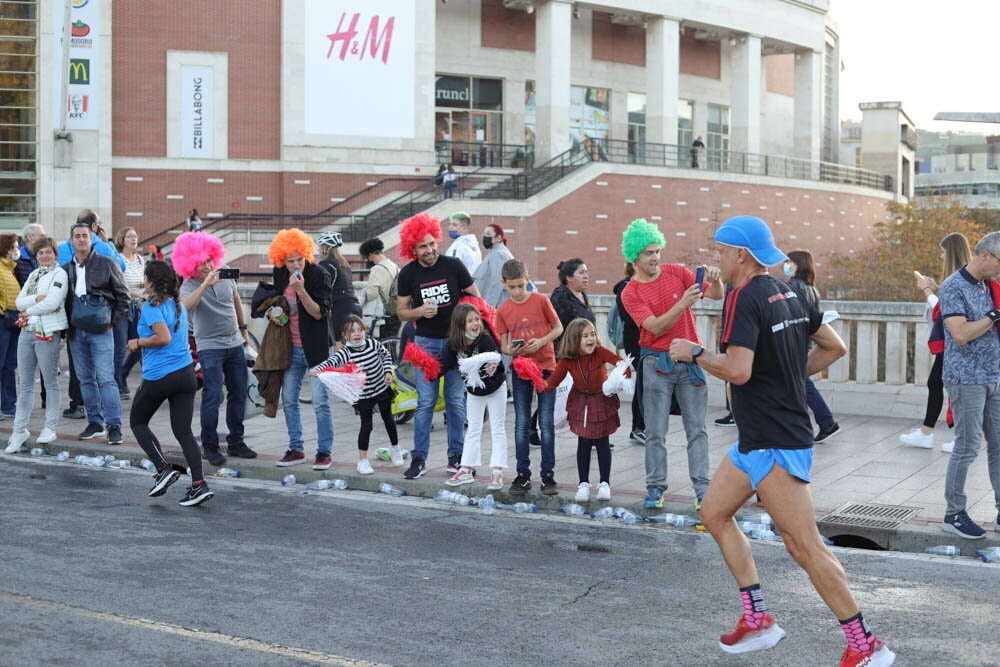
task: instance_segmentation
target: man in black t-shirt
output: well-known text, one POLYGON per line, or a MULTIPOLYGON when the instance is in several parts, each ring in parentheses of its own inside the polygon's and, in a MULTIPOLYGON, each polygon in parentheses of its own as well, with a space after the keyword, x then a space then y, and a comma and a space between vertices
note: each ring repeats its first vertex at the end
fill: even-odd
POLYGON ((733 286, 724 303, 720 354, 715 354, 690 341, 675 338, 669 350, 673 361, 695 362, 706 371, 730 383, 732 408, 740 438, 713 476, 702 505, 701 520, 716 541, 740 589, 744 611, 734 632, 722 635, 719 648, 728 653, 741 653, 774 647, 786 634, 766 612, 752 551, 733 516, 756 491, 781 534, 788 551, 807 572, 816 589, 840 621, 848 641, 840 666, 891 665, 895 656, 882 641, 873 636, 864 621, 846 581, 846 575, 835 555, 825 546, 817 530, 809 483, 813 438, 806 400, 805 378, 823 370, 847 352, 842 340, 792 288, 768 274, 766 267, 783 262, 787 257, 775 247, 773 237, 765 222, 749 215, 728 219, 716 232, 723 281, 733 286), (809 339, 817 345, 809 352, 809 339))
MULTIPOLYGON (((397 287, 397 315, 403 322, 414 321, 416 333, 413 343, 432 356, 440 358, 446 344, 452 312, 463 293, 480 296, 469 271, 459 259, 438 255, 437 244, 442 236, 438 219, 423 213, 401 223, 401 258, 413 260, 399 271, 397 287)), ((409 480, 425 475, 432 419, 439 392, 440 380, 427 381, 422 371, 417 368, 416 381, 418 401, 414 416, 414 442, 411 454, 411 465, 403 475, 409 480)), ((463 450, 465 418, 465 384, 456 368, 443 373, 448 443, 448 472, 458 472, 463 450)))

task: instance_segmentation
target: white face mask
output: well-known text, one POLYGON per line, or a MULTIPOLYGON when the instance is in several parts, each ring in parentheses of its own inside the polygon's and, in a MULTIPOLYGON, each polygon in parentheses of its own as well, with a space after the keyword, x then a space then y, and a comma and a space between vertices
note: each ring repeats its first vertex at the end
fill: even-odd
POLYGON ((791 264, 788 262, 784 262, 783 268, 784 274, 788 277, 793 277, 794 273, 791 268, 791 264))
POLYGON ((20 257, 20 253, 19 249, 12 249, 9 255, 9 259, 16 262, 20 257))

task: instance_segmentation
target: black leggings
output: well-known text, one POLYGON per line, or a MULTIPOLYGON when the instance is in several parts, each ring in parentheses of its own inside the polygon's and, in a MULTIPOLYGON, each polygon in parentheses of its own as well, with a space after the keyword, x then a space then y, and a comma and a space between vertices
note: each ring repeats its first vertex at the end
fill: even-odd
POLYGON ((934 354, 934 360, 927 381, 928 395, 926 411, 923 425, 928 428, 934 428, 943 408, 944 402, 944 388, 942 376, 943 372, 943 354, 934 354))
POLYGON ((396 446, 398 442, 397 428, 391 412, 392 398, 392 392, 387 391, 371 399, 359 403, 356 410, 361 419, 361 425, 358 436, 358 449, 366 452, 369 448, 369 438, 373 428, 373 415, 376 404, 377 405, 392 446, 396 446))
POLYGON ((159 471, 167 465, 159 440, 149 427, 149 422, 165 399, 169 402, 170 421, 173 434, 181 446, 191 472, 192 482, 199 482, 204 480, 201 453, 192 431, 192 424, 197 384, 193 365, 188 365, 157 380, 143 379, 133 399, 130 414, 130 427, 143 450, 159 471))
POLYGON ((580 436, 578 440, 577 459, 578 471, 580 482, 589 482, 589 477, 592 447, 597 447, 600 481, 609 483, 612 455, 608 436, 595 439, 587 438, 580 436))

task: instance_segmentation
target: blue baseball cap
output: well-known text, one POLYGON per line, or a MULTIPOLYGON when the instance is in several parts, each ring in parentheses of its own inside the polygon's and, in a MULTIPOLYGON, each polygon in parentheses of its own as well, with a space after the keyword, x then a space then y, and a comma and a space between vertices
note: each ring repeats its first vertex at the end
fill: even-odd
POLYGON ((762 220, 753 216, 736 216, 727 220, 719 227, 714 236, 714 240, 719 243, 728 246, 746 249, 762 266, 772 266, 786 261, 788 257, 775 246, 773 234, 766 223, 762 220))

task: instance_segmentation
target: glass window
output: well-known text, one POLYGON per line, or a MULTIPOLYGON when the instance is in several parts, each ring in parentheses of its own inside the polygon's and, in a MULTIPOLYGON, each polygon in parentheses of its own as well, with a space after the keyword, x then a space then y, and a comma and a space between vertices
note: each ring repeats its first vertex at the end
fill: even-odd
POLYGON ((706 144, 707 156, 707 164, 710 169, 719 169, 724 170, 728 168, 729 156, 730 128, 730 107, 721 105, 707 104, 707 140, 706 144))
POLYGON ((525 81, 525 104, 524 121, 525 125, 524 140, 525 145, 534 146, 536 118, 536 90, 535 81, 525 81))
POLYGON ((607 139, 610 133, 610 89, 572 86, 571 90, 569 120, 569 127, 571 136, 575 142, 583 142, 588 138, 601 141, 607 139))
POLYGON ((502 81, 495 79, 484 79, 472 78, 473 88, 472 106, 476 109, 487 110, 494 110, 498 111, 502 109, 502 81))
POLYGON ((683 147, 691 145, 694 139, 693 134, 693 119, 694 101, 685 99, 678 99, 678 129, 677 144, 683 147))
POLYGON ((629 92, 627 96, 628 128, 628 153, 630 162, 641 164, 645 162, 646 122, 646 94, 629 92))
POLYGON ((0 228, 18 228, 37 220, 37 66, 38 31, 37 18, 37 1, 24 0, 17 2, 2 2, 0 14, 0 99, 0 194, 0 228))

